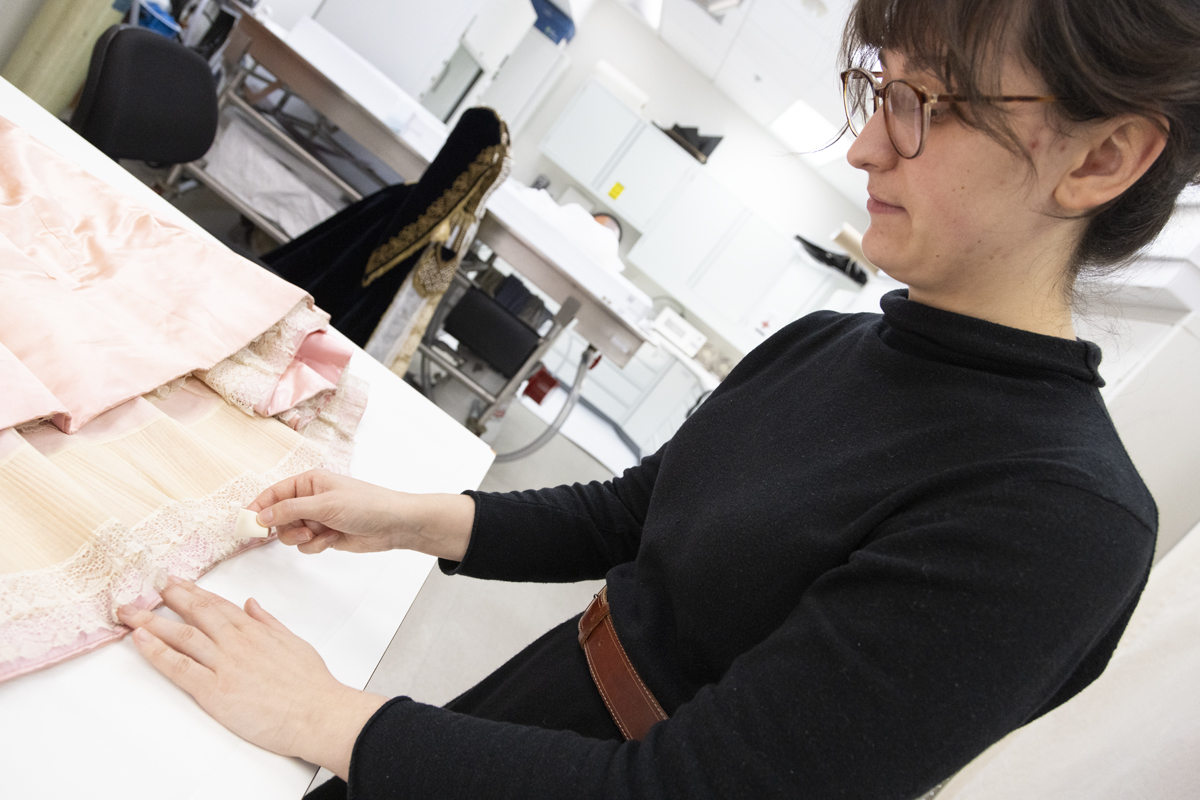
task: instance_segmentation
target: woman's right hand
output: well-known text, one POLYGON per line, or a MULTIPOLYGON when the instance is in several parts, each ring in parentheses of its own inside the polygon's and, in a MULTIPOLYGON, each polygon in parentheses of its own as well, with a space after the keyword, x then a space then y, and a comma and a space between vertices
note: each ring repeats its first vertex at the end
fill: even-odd
POLYGON ((361 553, 382 551, 399 548, 410 549, 453 560, 461 560, 469 541, 474 515, 474 500, 466 495, 420 495, 401 493, 348 477, 317 469, 286 479, 268 488, 246 508, 257 513, 259 525, 275 528, 279 538, 284 544, 297 546, 301 552, 315 554, 330 548, 361 553))

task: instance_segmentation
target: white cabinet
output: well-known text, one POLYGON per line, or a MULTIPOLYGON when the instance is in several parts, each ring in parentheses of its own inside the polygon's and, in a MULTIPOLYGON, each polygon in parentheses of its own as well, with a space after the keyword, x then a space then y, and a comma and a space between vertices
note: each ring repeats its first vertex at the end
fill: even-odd
POLYGON ((695 297, 716 310, 730 322, 738 323, 743 321, 754 306, 773 285, 796 253, 792 241, 777 232, 759 217, 749 216, 744 219, 724 245, 693 279, 692 286, 695 297))
POLYGON ((747 353, 777 329, 824 302, 839 280, 831 272, 800 255, 795 242, 749 210, 672 140, 625 105, 598 82, 588 82, 568 106, 541 144, 541 150, 608 208, 643 234, 626 257, 697 316, 740 350, 747 353))
POLYGON ((593 192, 631 140, 646 123, 633 111, 596 82, 588 82, 565 109, 540 145, 542 152, 582 185, 593 192))
POLYGON ((691 177, 673 203, 669 204, 652 229, 643 235, 628 255, 630 260, 663 287, 673 292, 679 287, 687 286, 700 269, 732 233, 734 227, 750 213, 731 193, 702 171, 697 171, 691 177))
POLYGON ((762 341, 782 327, 803 315, 819 308, 839 285, 844 287, 850 284, 826 268, 816 266, 796 256, 781 273, 753 310, 744 320, 744 333, 753 341, 762 341))
POLYGON ((688 410, 692 408, 702 392, 699 382, 684 366, 672 360, 671 365, 622 427, 641 446, 644 456, 656 451, 671 438, 686 419, 688 410))
POLYGON ((592 187, 617 214, 641 231, 649 230, 658 214, 669 200, 674 198, 697 164, 695 160, 664 134, 652 125, 645 125, 638 132, 628 148, 621 154, 612 168, 592 187))
POLYGON ((776 330, 823 303, 837 285, 837 277, 826 268, 815 266, 798 253, 795 242, 743 208, 730 194, 706 178, 692 183, 630 251, 627 258, 741 351, 748 352, 776 330))
POLYGON ((600 202, 639 231, 647 231, 700 166, 696 161, 656 127, 642 118, 599 83, 590 80, 565 109, 540 145, 540 150, 587 190, 600 202))
MULTIPOLYGON (((673 435, 703 391, 696 378, 664 351, 652 345, 641 347, 623 370, 604 359, 592 370, 583 386, 582 396, 625 430, 646 455, 655 451, 673 435)), ((574 367, 587 343, 572 330, 558 338, 544 362, 554 374, 566 381, 572 380, 574 367)))

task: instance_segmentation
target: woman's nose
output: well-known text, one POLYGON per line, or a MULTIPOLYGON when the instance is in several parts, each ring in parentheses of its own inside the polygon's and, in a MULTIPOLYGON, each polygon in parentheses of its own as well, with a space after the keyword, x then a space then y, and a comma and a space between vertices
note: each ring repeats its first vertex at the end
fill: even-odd
POLYGON ((879 109, 868 121, 851 146, 847 154, 847 159, 851 166, 868 171, 890 169, 900 157, 892 143, 886 128, 883 109, 879 109))

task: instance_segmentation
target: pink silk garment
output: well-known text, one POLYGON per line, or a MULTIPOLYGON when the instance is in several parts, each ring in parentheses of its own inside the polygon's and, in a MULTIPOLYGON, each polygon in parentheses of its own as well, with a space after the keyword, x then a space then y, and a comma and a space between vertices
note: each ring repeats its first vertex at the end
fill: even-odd
POLYGON ((348 468, 355 429, 366 405, 364 385, 345 371, 353 350, 347 341, 328 330, 328 318, 303 290, 137 203, 0 118, 0 519, 0 682, 54 664, 121 638, 128 631, 115 619, 115 608, 128 601, 152 609, 168 574, 191 578, 264 540, 236 537, 236 513, 273 482, 317 466, 348 468))
MULTIPOLYGON (((0 118, 0 342, 62 406, 60 410, 45 406, 59 428, 72 433, 101 412, 195 370, 208 369, 232 355, 308 299, 305 292, 224 248, 156 215, 40 143, 7 120, 0 118)), ((23 422, 31 397, 0 395, 0 428, 23 422)), ((303 381, 321 377, 323 389, 332 384, 310 369, 285 392, 290 398, 304 395, 303 381)), ((298 334, 303 339, 316 325, 298 334)))

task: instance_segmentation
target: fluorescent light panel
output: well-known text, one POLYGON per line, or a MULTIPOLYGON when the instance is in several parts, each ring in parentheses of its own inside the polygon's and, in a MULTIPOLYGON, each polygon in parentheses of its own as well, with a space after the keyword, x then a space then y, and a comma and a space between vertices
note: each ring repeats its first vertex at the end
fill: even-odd
POLYGON ((815 167, 827 163, 843 156, 849 145, 841 140, 824 150, 820 149, 831 142, 840 130, 826 118, 803 100, 799 98, 769 126, 769 132, 815 167))

